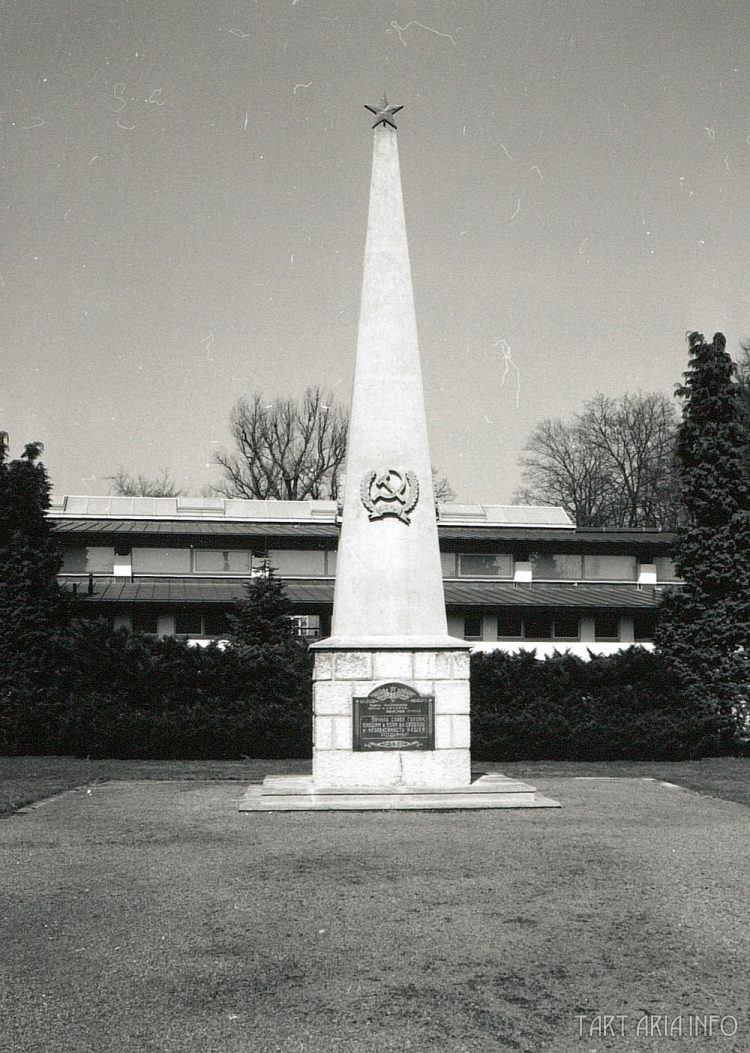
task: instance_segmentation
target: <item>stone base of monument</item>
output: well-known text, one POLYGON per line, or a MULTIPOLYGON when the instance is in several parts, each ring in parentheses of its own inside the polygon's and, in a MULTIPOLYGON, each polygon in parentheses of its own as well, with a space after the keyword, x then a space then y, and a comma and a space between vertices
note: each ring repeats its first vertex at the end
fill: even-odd
POLYGON ((429 787, 450 789, 471 784, 469 648, 430 646, 420 646, 402 639, 398 645, 387 648, 380 642, 367 648, 362 640, 348 649, 316 645, 313 679, 313 784, 328 788, 429 787))
POLYGON ((263 784, 249 787, 239 803, 239 811, 331 811, 335 810, 358 811, 395 810, 466 810, 512 808, 558 808, 560 803, 537 793, 532 785, 497 774, 477 774, 468 785, 431 787, 427 786, 332 787, 316 786, 311 776, 278 776, 266 778, 263 784))
POLYGON ((357 640, 347 647, 333 640, 316 645, 313 699, 313 776, 268 777, 262 785, 251 786, 240 802, 241 811, 474 809, 559 807, 558 803, 537 793, 534 786, 496 774, 472 774, 470 752, 470 696, 468 647, 446 637, 384 645, 384 641, 357 640))

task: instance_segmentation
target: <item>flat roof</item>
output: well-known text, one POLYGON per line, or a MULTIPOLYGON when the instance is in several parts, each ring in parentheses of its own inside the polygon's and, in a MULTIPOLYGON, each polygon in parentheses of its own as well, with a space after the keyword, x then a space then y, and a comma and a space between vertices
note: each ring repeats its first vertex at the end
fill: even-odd
POLYGON ((292 501, 231 499, 219 497, 139 497, 66 495, 53 500, 48 514, 53 517, 137 519, 247 521, 279 522, 290 521, 310 522, 317 520, 334 522, 336 515, 336 501, 292 501))
MULTIPOLYGON (((299 501, 231 499, 218 497, 138 497, 65 495, 53 501, 49 514, 55 518, 98 518, 165 520, 202 520, 276 523, 287 522, 336 522, 337 502, 319 500, 299 501)), ((570 528, 574 525, 563 508, 551 506, 440 503, 438 507, 440 522, 453 523, 570 528)))
MULTIPOLYGON (((110 539, 112 535, 136 537, 163 545, 171 538, 218 538, 238 544, 263 537, 311 544, 335 540, 338 536, 336 504, 331 501, 257 501, 216 498, 144 498, 65 496, 55 503, 47 513, 57 534, 88 535, 91 540, 110 539)), ((443 547, 465 543, 541 543, 570 553, 590 546, 601 551, 634 548, 669 551, 674 542, 674 532, 655 529, 575 527, 562 508, 541 506, 459 505, 444 504, 439 507, 438 531, 443 547)))

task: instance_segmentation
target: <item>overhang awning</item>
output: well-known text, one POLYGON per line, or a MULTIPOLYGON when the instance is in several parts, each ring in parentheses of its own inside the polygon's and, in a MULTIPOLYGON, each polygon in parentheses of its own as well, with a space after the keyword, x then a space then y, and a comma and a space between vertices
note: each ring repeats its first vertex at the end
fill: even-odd
POLYGON ((540 582, 524 583, 481 581, 473 582, 447 581, 444 588, 446 604, 464 607, 480 606, 596 609, 653 608, 658 604, 662 590, 657 586, 639 586, 635 583, 561 582, 540 582))
MULTIPOLYGON (((484 581, 469 582, 450 580, 444 583, 445 602, 448 607, 561 608, 590 609, 653 609, 658 603, 663 590, 657 586, 639 586, 634 583, 523 583, 484 581)), ((134 581, 109 578, 93 578, 93 594, 87 595, 88 576, 68 576, 62 580, 69 589, 75 582, 78 595, 87 602, 110 604, 226 605, 242 597, 245 580, 239 579, 140 578, 134 581)), ((333 602, 334 580, 330 578, 283 579, 289 600, 296 606, 330 606, 333 602)))
POLYGON ((467 552, 466 543, 490 544, 496 549, 504 544, 515 548, 524 547, 532 551, 538 546, 547 551, 557 551, 567 553, 600 553, 636 555, 643 552, 670 555, 675 543, 675 536, 672 532, 648 529, 640 530, 634 529, 556 528, 489 526, 476 525, 460 526, 439 523, 438 528, 441 547, 467 552))
POLYGON ((338 529, 334 523, 307 522, 303 523, 244 522, 236 521, 228 522, 192 520, 160 520, 64 518, 52 519, 53 532, 58 535, 84 535, 89 541, 95 536, 138 538, 149 537, 197 537, 245 539, 273 537, 292 538, 300 542, 322 538, 338 538, 338 529))
MULTIPOLYGON (((132 539, 158 538, 162 544, 169 538, 215 538, 240 542, 260 538, 292 539, 303 547, 313 547, 318 539, 338 540, 339 528, 334 522, 281 522, 268 520, 240 521, 153 519, 78 518, 50 515, 54 533, 62 536, 79 535, 90 543, 96 538, 112 543, 113 536, 132 539)), ((438 522, 438 532, 442 548, 466 551, 466 543, 472 544, 534 549, 537 545, 548 551, 573 552, 624 553, 634 555, 641 552, 669 555, 674 546, 675 536, 673 532, 654 530, 504 526, 475 524, 463 525, 446 524, 438 522)))

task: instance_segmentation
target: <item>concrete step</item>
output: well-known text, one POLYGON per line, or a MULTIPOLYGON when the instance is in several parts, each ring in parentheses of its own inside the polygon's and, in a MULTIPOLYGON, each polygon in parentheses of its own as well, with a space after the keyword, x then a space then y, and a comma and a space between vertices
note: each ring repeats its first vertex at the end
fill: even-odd
POLYGON ((260 788, 263 795, 275 796, 315 792, 318 795, 367 795, 371 794, 388 795, 404 795, 429 793, 434 794, 461 794, 535 792, 532 785, 497 774, 472 773, 472 783, 461 786, 411 786, 405 785, 341 787, 313 785, 312 776, 268 776, 260 788))
POLYGON ((315 787, 311 776, 268 777, 263 784, 250 786, 240 801, 239 811, 328 811, 337 810, 360 811, 385 810, 465 810, 508 808, 559 808, 559 803, 536 792, 534 786, 496 774, 478 776, 470 785, 463 787, 315 787))

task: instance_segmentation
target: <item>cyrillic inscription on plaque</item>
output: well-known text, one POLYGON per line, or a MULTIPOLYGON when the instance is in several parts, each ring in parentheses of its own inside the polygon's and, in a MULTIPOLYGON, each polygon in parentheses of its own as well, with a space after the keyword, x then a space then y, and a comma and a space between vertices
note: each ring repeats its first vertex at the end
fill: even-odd
POLYGON ((410 686, 397 683, 390 683, 376 688, 365 698, 353 698, 353 751, 388 750, 434 750, 434 696, 423 696, 410 686))

